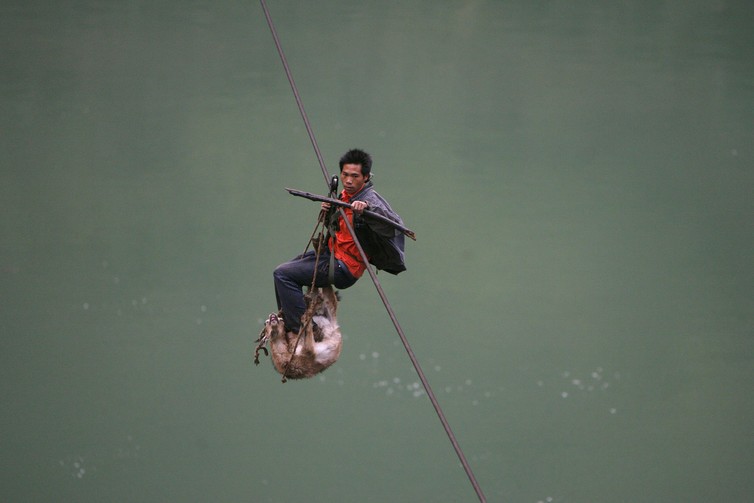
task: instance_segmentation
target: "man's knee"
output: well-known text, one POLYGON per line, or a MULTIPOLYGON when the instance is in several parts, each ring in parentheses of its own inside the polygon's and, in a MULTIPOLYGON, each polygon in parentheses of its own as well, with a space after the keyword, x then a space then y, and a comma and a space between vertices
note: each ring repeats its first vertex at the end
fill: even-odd
POLYGON ((286 265, 285 263, 277 266, 273 271, 273 277, 276 281, 277 280, 283 279, 286 275, 286 265))

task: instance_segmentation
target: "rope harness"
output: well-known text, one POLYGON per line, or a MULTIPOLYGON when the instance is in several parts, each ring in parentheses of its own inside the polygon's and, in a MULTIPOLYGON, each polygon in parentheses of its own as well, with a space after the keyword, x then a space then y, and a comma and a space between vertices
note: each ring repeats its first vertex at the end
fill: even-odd
MULTIPOLYGON (((337 224, 337 215, 334 208, 327 210, 323 208, 320 212, 314 228, 302 255, 308 251, 311 245, 315 250, 315 264, 311 283, 305 296, 307 300, 307 308, 301 318, 301 324, 293 350, 283 370, 281 382, 286 383, 288 370, 295 355, 301 339, 306 330, 308 330, 312 322, 314 309, 314 295, 319 262, 323 249, 328 246, 329 238, 335 235, 337 224)), ((270 355, 266 345, 270 338, 265 332, 267 328, 265 325, 256 341, 257 345, 255 349, 254 364, 259 365, 259 354, 260 350, 264 352, 266 357, 270 355)), ((328 284, 332 285, 334 281, 335 255, 331 252, 328 270, 328 284)), ((334 196, 337 191, 337 177, 332 178, 329 197, 334 196)))
MULTIPOLYGON (((315 261, 311 285, 305 296, 308 301, 307 308, 301 318, 301 324, 293 350, 282 374, 282 383, 287 382, 287 374, 303 335, 310 327, 313 317, 314 305, 314 294, 316 286, 316 279, 322 250, 326 249, 330 236, 334 236, 337 223, 337 215, 334 208, 326 209, 322 207, 313 231, 302 254, 306 253, 311 245, 315 250, 315 261)), ((331 250, 328 271, 328 284, 334 284, 335 254, 331 250)), ((338 178, 335 176, 331 179, 329 197, 333 197, 337 191, 338 178)))

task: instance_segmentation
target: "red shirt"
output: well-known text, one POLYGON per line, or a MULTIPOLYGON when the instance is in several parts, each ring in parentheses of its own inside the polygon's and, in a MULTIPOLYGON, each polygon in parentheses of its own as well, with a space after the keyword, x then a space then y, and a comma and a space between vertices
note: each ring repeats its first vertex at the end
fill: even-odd
MULTIPOLYGON (((366 269, 366 266, 362 260, 357 246, 354 241, 346 225, 341 221, 339 221, 339 226, 335 235, 335 239, 330 241, 330 247, 334 254, 335 258, 345 263, 353 277, 360 278, 366 269)), ((341 194, 341 200, 350 203, 352 197, 344 190, 341 194)), ((353 211, 350 209, 344 209, 349 222, 353 225, 353 211)), ((339 220, 343 220, 341 216, 339 220)))

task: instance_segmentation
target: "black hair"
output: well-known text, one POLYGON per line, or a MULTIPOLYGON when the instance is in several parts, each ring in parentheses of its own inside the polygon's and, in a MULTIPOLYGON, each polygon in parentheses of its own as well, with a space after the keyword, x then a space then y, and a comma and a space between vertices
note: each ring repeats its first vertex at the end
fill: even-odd
POLYGON ((359 149, 351 149, 344 154, 340 159, 339 164, 340 170, 342 171, 344 164, 356 164, 361 165, 361 169, 362 175, 366 177, 370 175, 372 163, 372 157, 366 152, 359 149))

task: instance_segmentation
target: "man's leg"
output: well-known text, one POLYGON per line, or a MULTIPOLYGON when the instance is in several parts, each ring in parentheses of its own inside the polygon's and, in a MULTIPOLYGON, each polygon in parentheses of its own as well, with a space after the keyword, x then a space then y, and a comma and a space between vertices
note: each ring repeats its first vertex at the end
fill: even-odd
MULTIPOLYGON (((318 264, 314 250, 281 265, 276 268, 273 274, 278 308, 283 311, 286 329, 296 333, 300 330, 301 318, 306 309, 302 286, 311 286, 314 273, 315 263, 317 267, 317 273, 315 283, 316 288, 330 285, 329 276, 330 255, 326 252, 320 256, 318 264)), ((343 263, 336 260, 333 286, 340 289, 344 289, 353 285, 356 281, 343 263)))
POLYGON ((300 319, 306 308, 302 287, 311 285, 315 267, 316 257, 312 250, 305 254, 280 265, 273 272, 275 291, 278 308, 283 312, 286 330, 298 333, 300 327, 300 319))

